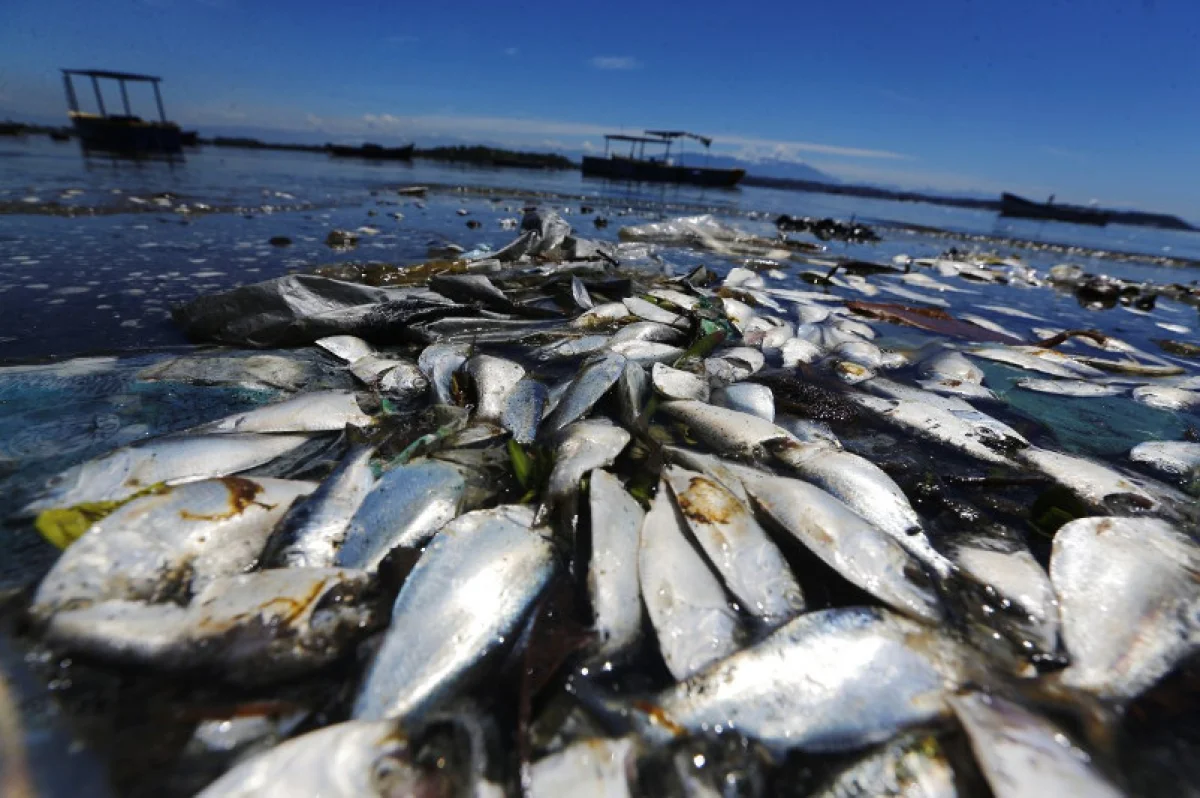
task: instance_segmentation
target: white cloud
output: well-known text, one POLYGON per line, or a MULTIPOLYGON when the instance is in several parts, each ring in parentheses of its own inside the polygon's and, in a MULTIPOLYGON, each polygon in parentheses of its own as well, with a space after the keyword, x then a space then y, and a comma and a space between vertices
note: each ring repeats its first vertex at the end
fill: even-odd
POLYGON ((718 135, 713 137, 714 143, 740 148, 732 155, 750 161, 758 161, 772 159, 797 161, 802 159, 800 153, 856 158, 903 160, 911 160, 911 156, 885 150, 879 150, 809 142, 766 139, 733 135, 718 135))
POLYGON ((637 59, 631 56, 597 56, 590 59, 589 63, 595 68, 603 70, 634 70, 640 68, 642 65, 637 59))
POLYGON ((519 48, 515 47, 508 47, 503 51, 505 55, 511 57, 515 56, 519 54, 519 48))

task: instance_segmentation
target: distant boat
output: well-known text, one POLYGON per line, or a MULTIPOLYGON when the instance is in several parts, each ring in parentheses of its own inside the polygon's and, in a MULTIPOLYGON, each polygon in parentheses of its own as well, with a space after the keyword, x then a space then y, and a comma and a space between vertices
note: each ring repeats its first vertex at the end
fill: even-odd
POLYGON ((1106 226, 1110 220, 1110 214, 1104 211, 1069 205, 1059 205, 1052 202, 1038 203, 1010 193, 1002 193, 1000 215, 1006 217, 1025 218, 1065 222, 1098 226, 1106 226))
POLYGON ((670 156, 671 145, 679 139, 682 151, 682 139, 691 138, 703 144, 706 149, 711 145, 711 138, 681 131, 648 131, 645 136, 631 136, 619 134, 605 135, 605 156, 583 156, 582 171, 584 175, 620 180, 675 183, 732 188, 745 176, 745 170, 688 166, 673 161, 670 156), (646 144, 665 146, 664 155, 660 158, 644 156, 646 144), (609 152, 612 142, 627 142, 631 145, 628 156, 609 152))
POLYGON ((63 75, 70 117, 84 148, 127 153, 179 153, 182 147, 182 138, 179 126, 166 118, 159 87, 160 77, 102 70, 64 70, 63 75), (150 82, 153 87, 160 121, 148 121, 134 115, 131 109, 126 86, 126 82, 150 82), (84 77, 90 79, 95 95, 99 113, 80 111, 72 77, 84 77), (112 79, 119 83, 124 114, 108 114, 100 88, 99 79, 112 79))
POLYGON ((415 145, 411 144, 399 147, 385 147, 372 143, 366 143, 358 147, 341 145, 327 144, 325 148, 331 156, 352 157, 376 160, 412 160, 415 145))

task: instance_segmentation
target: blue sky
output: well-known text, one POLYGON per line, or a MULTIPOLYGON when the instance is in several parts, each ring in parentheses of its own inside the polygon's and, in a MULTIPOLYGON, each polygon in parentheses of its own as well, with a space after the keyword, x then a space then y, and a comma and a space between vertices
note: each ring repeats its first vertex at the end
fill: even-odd
POLYGON ((466 140, 533 148, 585 149, 601 145, 603 132, 658 127, 688 128, 717 137, 715 150, 751 160, 771 157, 803 161, 844 180, 956 191, 1014 189, 1073 201, 1140 206, 1200 217, 1200 3, 1195 0, 977 0, 735 3, 697 0, 676 7, 644 2, 471 2, 433 3, 234 0, 2 0, 0 32, 0 117, 59 120, 65 113, 58 67, 100 67, 162 74, 169 116, 205 132, 245 130, 292 140, 466 140))

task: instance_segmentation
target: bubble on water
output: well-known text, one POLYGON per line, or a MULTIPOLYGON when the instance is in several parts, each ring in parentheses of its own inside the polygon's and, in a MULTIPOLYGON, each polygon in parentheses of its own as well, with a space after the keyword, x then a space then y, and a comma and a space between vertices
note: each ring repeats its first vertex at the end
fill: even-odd
POLYGON ((32 290, 42 290, 49 289, 49 284, 43 283, 36 283, 32 284, 29 284, 25 287, 32 290))
POLYGON ((55 293, 61 295, 72 295, 88 293, 91 289, 86 286, 68 286, 56 290, 55 293))
POLYGON ((141 323, 140 320, 132 319, 121 322, 120 327, 133 328, 139 327, 141 323))
POLYGON ((138 296, 143 295, 147 292, 145 290, 136 288, 126 289, 123 293, 133 296, 138 296))

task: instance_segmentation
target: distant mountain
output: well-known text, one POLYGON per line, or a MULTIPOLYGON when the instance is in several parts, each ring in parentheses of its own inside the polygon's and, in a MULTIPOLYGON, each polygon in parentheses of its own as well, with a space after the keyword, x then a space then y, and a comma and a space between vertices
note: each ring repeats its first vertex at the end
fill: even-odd
POLYGON ((705 154, 688 152, 684 156, 681 163, 692 166, 710 166, 716 168, 744 168, 749 175, 784 179, 803 180, 835 184, 840 182, 838 179, 804 163, 774 159, 766 159, 758 161, 748 161, 729 156, 713 155, 706 158, 705 154))

